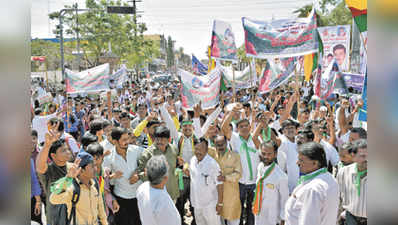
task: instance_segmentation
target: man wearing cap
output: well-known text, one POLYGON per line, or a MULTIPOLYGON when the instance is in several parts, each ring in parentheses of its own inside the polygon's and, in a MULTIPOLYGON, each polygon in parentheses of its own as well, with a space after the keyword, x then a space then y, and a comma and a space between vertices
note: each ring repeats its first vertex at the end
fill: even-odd
POLYGON ((181 217, 169 194, 167 192, 165 188, 168 178, 168 174, 169 167, 166 158, 162 155, 158 156, 154 156, 147 162, 146 169, 148 180, 141 185, 137 190, 137 197, 141 220, 143 224, 148 225, 181 225, 181 217))
POLYGON ((76 204, 75 214, 76 224, 90 224, 97 225, 99 224, 104 225, 108 224, 105 212, 102 195, 100 194, 94 179, 95 175, 95 169, 93 157, 89 154, 85 152, 80 152, 78 157, 69 169, 65 177, 58 180, 51 187, 51 193, 49 200, 51 203, 56 205, 61 204, 66 204, 68 211, 68 218, 71 214, 72 206, 72 200, 74 187, 72 182, 74 178, 80 187, 79 201, 76 204))

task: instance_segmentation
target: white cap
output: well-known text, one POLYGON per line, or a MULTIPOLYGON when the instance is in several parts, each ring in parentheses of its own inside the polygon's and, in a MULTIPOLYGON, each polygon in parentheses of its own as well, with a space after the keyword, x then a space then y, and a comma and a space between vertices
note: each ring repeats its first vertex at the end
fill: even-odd
POLYGON ((320 111, 327 111, 327 107, 325 106, 321 106, 320 109, 320 111))

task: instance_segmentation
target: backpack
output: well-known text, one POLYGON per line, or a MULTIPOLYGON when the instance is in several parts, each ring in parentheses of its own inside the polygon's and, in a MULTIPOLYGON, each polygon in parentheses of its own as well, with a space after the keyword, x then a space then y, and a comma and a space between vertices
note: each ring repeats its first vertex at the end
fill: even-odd
MULTIPOLYGON (((67 217, 67 225, 70 225, 73 219, 73 224, 76 225, 77 225, 76 218, 76 205, 79 200, 80 196, 80 186, 77 182, 76 179, 73 179, 73 187, 72 204, 71 213, 69 217, 68 219, 67 217)), ((97 179, 94 178, 95 186, 96 189, 99 194, 99 185, 97 179)))

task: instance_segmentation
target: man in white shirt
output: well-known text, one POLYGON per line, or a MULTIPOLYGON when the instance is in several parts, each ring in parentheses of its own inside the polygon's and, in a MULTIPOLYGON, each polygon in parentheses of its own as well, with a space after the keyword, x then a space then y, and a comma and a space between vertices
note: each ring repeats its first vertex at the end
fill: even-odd
POLYGON ((260 156, 260 163, 258 167, 258 172, 256 184, 256 192, 254 201, 253 212, 255 216, 255 225, 275 225, 278 223, 284 225, 285 216, 284 207, 289 196, 288 185, 288 178, 287 176, 276 163, 277 150, 278 148, 272 140, 267 142, 263 142, 260 146, 261 151, 260 156))
POLYGON ((104 170, 107 166, 112 173, 110 182, 114 187, 114 192, 116 199, 120 206, 120 210, 115 215, 115 223, 119 225, 141 225, 137 203, 136 192, 138 186, 142 183, 139 178, 137 170, 138 164, 138 160, 142 152, 142 149, 136 146, 129 146, 128 143, 129 139, 128 130, 120 127, 112 128, 111 134, 113 143, 115 145, 116 151, 112 156, 108 165, 104 164, 104 170))
POLYGON ((208 150, 208 141, 204 138, 198 139, 194 138, 195 153, 195 157, 192 157, 188 171, 184 171, 189 174, 191 179, 190 192, 190 199, 194 207, 196 224, 199 225, 220 225, 221 223, 220 215, 223 205, 223 183, 218 181, 217 177, 221 174, 221 170, 217 162, 207 154, 208 150))
POLYGON ((169 167, 166 158, 162 155, 154 156, 147 162, 146 169, 147 176, 149 181, 147 181, 140 185, 137 191, 137 198, 139 211, 142 224, 149 225, 181 225, 181 217, 165 187, 168 179, 168 171, 169 167))
POLYGON ((298 158, 297 145, 295 142, 295 138, 298 125, 298 123, 290 119, 284 120, 281 124, 283 135, 280 136, 281 144, 278 149, 278 162, 282 158, 283 152, 286 159, 286 164, 280 167, 285 168, 288 176, 289 192, 290 194, 296 186, 300 173, 297 163, 298 158))
POLYGON ((343 209, 346 210, 342 213, 342 217, 346 219, 345 220, 347 225, 367 225, 367 213, 366 209, 367 201, 367 153, 368 155, 367 146, 367 141, 364 139, 359 139, 353 143, 351 156, 352 155, 355 163, 351 164, 340 169, 337 176, 337 180, 339 185, 340 191, 341 204, 343 209))
POLYGON ((32 129, 37 131, 38 135, 38 142, 39 144, 44 143, 45 139, 45 135, 48 131, 48 127, 47 124, 50 119, 57 117, 60 113, 56 113, 44 116, 41 116, 42 110, 40 109, 35 109, 35 115, 32 121, 32 129))
POLYGON ((304 175, 300 177, 297 186, 292 193, 286 203, 285 210, 285 225, 336 225, 339 201, 338 197, 339 189, 338 184, 331 174, 327 172, 326 165, 327 167, 326 155, 322 145, 314 142, 310 142, 301 145, 299 148, 298 164, 300 168, 300 172, 304 175))
POLYGON ((232 114, 229 114, 225 120, 223 124, 223 131, 225 136, 230 140, 230 144, 233 151, 237 152, 240 156, 241 163, 242 167, 242 176, 239 182, 240 196, 241 201, 242 213, 240 224, 243 224, 243 215, 247 214, 246 219, 246 225, 254 225, 254 216, 252 212, 252 204, 254 196, 254 192, 256 185, 256 181, 257 169, 259 162, 259 151, 257 150, 260 144, 258 137, 253 139, 250 133, 250 124, 248 119, 242 119, 237 121, 236 125, 239 133, 234 132, 227 128, 227 127, 232 119, 232 114))

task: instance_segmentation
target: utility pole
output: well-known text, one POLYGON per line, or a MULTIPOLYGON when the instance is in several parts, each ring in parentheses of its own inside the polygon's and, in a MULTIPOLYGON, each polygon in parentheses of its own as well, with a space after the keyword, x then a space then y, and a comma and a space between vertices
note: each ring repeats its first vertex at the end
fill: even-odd
MULTIPOLYGON (((127 2, 133 2, 133 16, 134 30, 134 42, 137 42, 137 32, 138 28, 137 17, 137 7, 136 3, 139 2, 143 2, 140 0, 132 0, 127 2)), ((135 65, 136 79, 137 81, 139 78, 139 72, 138 65, 135 65)), ((138 51, 136 43, 134 45, 134 51, 138 51)))
POLYGON ((65 8, 59 11, 59 20, 60 38, 60 47, 61 59, 61 63, 62 79, 65 80, 64 53, 64 46, 63 27, 63 17, 66 12, 71 12, 76 11, 76 13, 80 11, 103 11, 101 10, 96 10, 82 9, 78 9, 77 7, 75 8, 65 8))
POLYGON ((81 71, 80 62, 80 46, 79 29, 78 13, 77 8, 78 10, 78 3, 77 3, 74 5, 76 10, 75 9, 76 15, 76 31, 77 47, 77 61, 79 73, 81 71))

